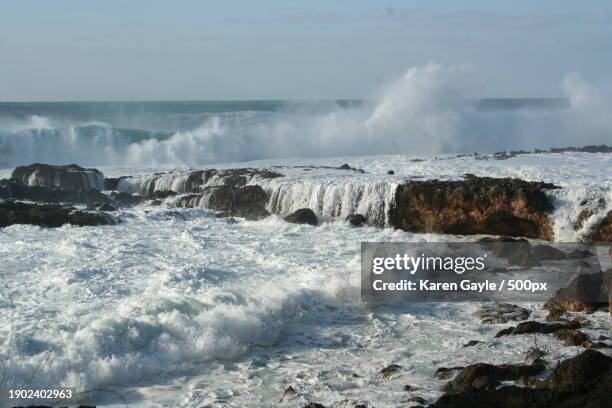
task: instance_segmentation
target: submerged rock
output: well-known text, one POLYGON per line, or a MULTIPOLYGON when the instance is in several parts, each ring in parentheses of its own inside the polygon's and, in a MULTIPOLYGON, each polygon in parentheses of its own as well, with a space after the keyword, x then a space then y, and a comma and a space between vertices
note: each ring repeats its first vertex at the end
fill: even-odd
POLYGON ((397 364, 389 364, 391 365, 385 367, 379 371, 379 375, 380 374, 382 378, 386 379, 396 374, 401 370, 402 366, 397 364))
POLYGON ((466 235, 479 234, 519 236, 551 240, 554 237, 549 216, 553 209, 552 201, 546 194, 547 190, 559 188, 552 184, 536 182, 529 182, 517 179, 480 177, 467 174, 463 180, 455 181, 428 180, 424 181, 411 181, 397 187, 395 198, 395 203, 390 213, 390 220, 393 227, 412 232, 429 232, 466 235))
POLYGON ((307 224, 315 226, 319 225, 318 224, 318 219, 315 213, 311 209, 307 208, 299 209, 283 219, 289 223, 300 224, 307 224))
POLYGON ((41 186, 51 188, 58 188, 63 190, 88 189, 105 190, 104 176, 99 170, 91 168, 84 168, 74 164, 71 165, 59 166, 35 163, 27 166, 20 166, 14 169, 12 173, 11 178, 19 181, 25 184, 35 186, 41 186))
POLYGON ((78 211, 72 207, 52 204, 34 204, 9 201, 0 203, 0 227, 4 227, 16 224, 26 224, 52 228, 61 226, 65 224, 70 224, 80 226, 112 225, 117 223, 115 219, 108 214, 99 212, 78 211))

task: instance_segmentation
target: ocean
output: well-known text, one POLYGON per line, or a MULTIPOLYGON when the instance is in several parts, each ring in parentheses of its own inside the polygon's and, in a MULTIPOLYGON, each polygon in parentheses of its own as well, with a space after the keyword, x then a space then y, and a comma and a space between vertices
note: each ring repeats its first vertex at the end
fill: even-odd
MULTIPOLYGON (((443 382, 432 375, 437 367, 482 362, 522 362, 533 342, 531 335, 493 339, 500 325, 482 325, 474 315, 479 303, 408 304, 399 306, 363 304, 360 299, 360 241, 401 242, 458 241, 469 239, 456 235, 411 233, 390 228, 386 218, 397 185, 409 179, 459 179, 465 174, 551 182, 563 188, 549 192, 555 206, 552 218, 556 241, 580 241, 591 226, 612 210, 612 154, 577 152, 524 154, 502 160, 482 160, 461 154, 525 148, 545 148, 611 141, 611 134, 601 134, 602 126, 584 126, 579 138, 570 124, 587 113, 570 99, 456 101, 444 95, 415 94, 398 96, 392 92, 380 101, 292 101, 0 103, 0 178, 8 177, 15 166, 37 162, 98 167, 106 177, 134 176, 118 186, 119 191, 139 193, 148 187, 153 173, 168 172, 158 189, 172 189, 184 181, 187 168, 267 168, 283 173, 283 177, 256 181, 268 193, 271 216, 261 221, 227 220, 204 208, 174 208, 170 199, 157 206, 143 205, 119 210, 120 224, 94 227, 63 226, 54 230, 18 224, 0 230, 0 382, 1 386, 72 387, 81 392, 97 388, 96 401, 110 407, 219 407, 301 406, 310 401, 322 401, 330 406, 349 407, 362 403, 381 408, 401 405, 408 399, 404 386, 410 383, 427 402, 435 401, 443 382), (282 217, 302 207, 312 208, 322 222, 318 227, 285 223, 282 217), (596 202, 599 197, 606 202, 577 230, 575 224, 585 200, 596 202), (378 225, 352 229, 343 219, 353 213, 365 214, 378 225), (379 369, 393 363, 401 365, 401 375, 381 379, 379 369), (281 398, 289 385, 298 395, 281 398), (345 163, 364 172, 338 170, 345 163), (468 340, 481 340, 476 347, 463 348, 468 340)), ((537 342, 549 349, 551 362, 575 355, 574 347, 561 347, 551 336, 539 336, 537 342)), ((596 312, 587 333, 609 326, 609 315, 596 312)), ((536 319, 546 316, 539 303, 525 305, 536 319)))

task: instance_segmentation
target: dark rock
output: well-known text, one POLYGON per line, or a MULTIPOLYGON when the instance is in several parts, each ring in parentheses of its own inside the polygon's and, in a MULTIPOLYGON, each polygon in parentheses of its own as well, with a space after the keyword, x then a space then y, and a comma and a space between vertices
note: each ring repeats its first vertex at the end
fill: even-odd
POLYGON ((594 254, 588 250, 578 249, 574 249, 567 254, 567 258, 570 259, 581 259, 588 258, 594 256, 594 254))
POLYGON ((553 335, 556 338, 563 341, 565 346, 578 346, 588 340, 588 337, 582 332, 578 330, 574 329, 562 329, 554 332, 553 335))
POLYGON ((14 169, 12 173, 11 178, 28 185, 40 186, 65 190, 85 190, 89 189, 104 190, 104 176, 98 169, 85 168, 75 165, 58 166, 36 163, 26 166, 20 166, 14 169))
POLYGON ((486 304, 481 307, 481 309, 474 313, 474 316, 481 319, 481 324, 504 324, 513 321, 519 321, 528 319, 530 315, 530 311, 517 305, 506 303, 499 304, 486 304))
POLYGON ((584 341, 581 345, 581 347, 588 349, 596 349, 607 348, 609 347, 607 343, 599 341, 594 341, 586 340, 588 341, 584 341))
POLYGON ((566 255, 563 251, 549 245, 539 244, 533 246, 531 250, 532 254, 539 260, 561 260, 566 259, 566 255))
POLYGON ((577 356, 561 362, 554 370, 547 383, 551 388, 559 390, 569 390, 577 388, 590 382, 605 374, 612 375, 612 358, 594 350, 586 350, 577 356))
POLYGON ((591 313, 598 309, 608 307, 609 303, 609 294, 612 289, 612 268, 604 272, 590 273, 581 273, 569 283, 567 287, 558 290, 554 297, 549 300, 545 305, 546 310, 581 311, 591 313))
POLYGON ((315 226, 318 225, 318 219, 315 213, 311 209, 307 208, 299 209, 288 216, 284 218, 285 221, 296 224, 307 224, 315 226))
POLYGON ((37 202, 54 203, 88 204, 103 203, 112 203, 112 200, 98 190, 88 189, 90 190, 65 190, 40 186, 30 186, 16 180, 8 180, 4 179, 0 181, 0 199, 11 200, 20 200, 37 202))
POLYGON ((352 167, 348 164, 344 164, 338 167, 338 169, 343 170, 351 170, 360 173, 364 173, 366 172, 362 169, 352 167))
POLYGON ((317 403, 314 403, 312 402, 305 405, 304 408, 325 408, 325 406, 321 404, 317 403))
POLYGON ((466 175, 464 180, 454 181, 429 180, 425 181, 414 181, 398 186, 395 197, 395 203, 390 213, 390 220, 393 227, 412 232, 430 232, 467 235, 478 234, 520 236, 550 240, 554 237, 549 216, 554 207, 545 190, 558 188, 551 184, 525 181, 517 179, 499 179, 466 175))
POLYGON ((51 204, 32 204, 19 202, 8 201, 0 203, 0 227, 4 227, 16 224, 27 224, 53 228, 68 224, 83 226, 112 225, 116 223, 115 219, 108 214, 83 211, 77 211, 73 207, 51 204))
POLYGON ((409 392, 418 390, 418 388, 408 384, 403 387, 403 391, 409 392))
POLYGON ((287 399, 294 397, 297 394, 295 390, 292 386, 290 386, 285 389, 285 390, 279 401, 279 402, 283 402, 286 398, 287 399))
POLYGON ((480 343, 480 341, 476 340, 471 340, 462 346, 465 347, 472 347, 480 343))
POLYGON ((394 364, 388 365, 390 366, 385 367, 379 371, 379 374, 385 379, 390 377, 397 373, 401 370, 402 366, 400 365, 394 364))
POLYGON ((392 170, 390 170, 386 173, 389 175, 393 175, 396 173, 392 170))
POLYGON ((106 212, 113 212, 118 210, 112 205, 108 203, 94 203, 96 204, 91 204, 87 206, 87 209, 90 210, 106 212))
POLYGON ((105 178, 104 183, 104 189, 108 191, 113 191, 117 190, 119 181, 119 178, 105 178))
POLYGON ((148 196, 149 198, 158 199, 164 199, 172 196, 176 196, 177 194, 176 192, 169 190, 157 190, 152 193, 152 194, 148 196))
POLYGON ((367 221, 366 217, 360 214, 355 214, 348 216, 346 219, 352 227, 360 227, 364 225, 367 221))
POLYGON ((495 335, 496 338, 508 335, 517 335, 538 333, 543 334, 548 334, 553 333, 559 330, 568 329, 577 329, 581 327, 580 323, 576 322, 563 322, 543 323, 535 321, 530 321, 526 322, 520 323, 515 327, 512 327, 502 330, 495 335))
POLYGON ((139 195, 134 195, 129 193, 123 192, 111 192, 111 197, 115 202, 121 206, 128 207, 134 206, 139 204, 146 200, 145 198, 139 195))
POLYGON ((417 396, 412 396, 407 400, 410 402, 415 402, 419 404, 425 404, 426 402, 426 401, 423 397, 417 396))
POLYGON ((501 381, 517 380, 518 378, 537 375, 544 371, 546 367, 542 364, 533 364, 529 365, 525 364, 505 364, 497 366, 492 364, 478 363, 464 368, 455 378, 444 386, 444 391, 450 393, 457 393, 467 391, 473 389, 485 389, 497 387, 501 381))
POLYGON ((551 309, 545 320, 548 322, 565 320, 564 318, 563 320, 564 311, 560 309, 551 309))
POLYGON ((479 240, 478 242, 487 249, 495 256, 506 259, 510 265, 531 267, 532 266, 539 266, 539 261, 532 252, 532 246, 526 239, 503 236, 494 238, 490 237, 486 237, 479 240))
POLYGON ((446 379, 448 379, 452 377, 455 371, 461 370, 465 368, 466 367, 461 366, 457 366, 455 367, 441 367, 437 368, 435 373, 434 374, 434 378, 441 380, 446 379))
POLYGON ((266 217, 270 215, 265 208, 267 201, 267 196, 263 188, 257 185, 249 185, 235 189, 227 187, 217 188, 213 189, 208 198, 207 208, 212 210, 225 212, 229 216, 234 216, 244 218, 250 220, 258 220, 266 217))

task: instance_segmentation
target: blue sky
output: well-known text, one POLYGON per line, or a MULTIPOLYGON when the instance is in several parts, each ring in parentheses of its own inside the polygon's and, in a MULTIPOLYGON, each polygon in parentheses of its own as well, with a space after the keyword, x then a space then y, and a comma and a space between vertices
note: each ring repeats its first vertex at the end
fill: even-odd
POLYGON ((576 72, 593 82, 607 82, 612 71, 612 4, 604 0, 434 1, 275 1, 271 0, 231 1, 121 1, 109 0, 94 2, 59 0, 45 2, 29 0, 9 1, 0 0, 0 100, 152 100, 175 99, 324 99, 369 97, 381 84, 398 76, 408 67, 433 61, 447 65, 467 66, 474 70, 483 84, 475 96, 553 96, 561 94, 559 85, 565 73, 576 72))

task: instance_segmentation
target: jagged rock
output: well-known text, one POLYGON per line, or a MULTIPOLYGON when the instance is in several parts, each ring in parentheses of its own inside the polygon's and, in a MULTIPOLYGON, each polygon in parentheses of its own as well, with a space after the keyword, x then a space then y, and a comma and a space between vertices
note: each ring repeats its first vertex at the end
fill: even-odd
POLYGON ((561 260, 566 259, 566 254, 561 250, 549 245, 540 244, 532 246, 531 251, 534 256, 539 260, 561 260))
POLYGON ((348 216, 346 219, 351 226, 356 227, 360 227, 364 225, 367 221, 366 217, 360 214, 355 214, 348 216))
POLYGON ((307 224, 315 226, 318 225, 318 219, 315 213, 311 209, 307 208, 299 209, 288 216, 284 218, 285 221, 296 224, 307 224))
POLYGON ((84 168, 77 165, 56 166, 52 165, 35 163, 27 166, 20 166, 14 169, 12 173, 11 178, 28 185, 69 190, 77 189, 82 190, 93 189, 100 190, 104 190, 104 176, 99 170, 90 168, 84 168))
POLYGON ((338 167, 338 169, 343 170, 351 170, 360 173, 364 173, 366 172, 362 169, 352 167, 348 164, 346 163, 338 167))
POLYGON ((40 186, 31 186, 16 180, 10 180, 4 179, 0 181, 0 199, 11 200, 20 200, 37 202, 54 203, 88 204, 105 203, 112 204, 112 200, 104 194, 97 190, 92 189, 86 190, 65 190, 40 186))
POLYGON ((115 219, 106 213, 102 213, 82 211, 77 211, 73 207, 51 204, 34 204, 10 201, 0 202, 0 227, 4 227, 16 224, 27 224, 53 228, 68 224, 83 226, 111 225, 116 223, 115 219))
POLYGON ((553 336, 558 339, 564 341, 564 345, 569 346, 578 346, 588 340, 588 337, 584 333, 579 330, 573 329, 562 329, 554 332, 553 336))
POLYGON ((481 309, 474 313, 474 316, 481 319, 481 324, 504 324, 513 321, 519 321, 528 319, 530 315, 530 311, 517 305, 506 303, 499 304, 486 304, 481 307, 481 309))
POLYGON ((386 367, 385 367, 379 371, 379 374, 385 379, 390 377, 397 373, 401 370, 402 366, 397 364, 392 364, 386 367))
POLYGON ((456 366, 454 367, 441 367, 437 368, 435 373, 434 374, 434 378, 441 380, 446 379, 448 379, 452 377, 454 372, 466 368, 463 366, 456 366))
POLYGON ((542 381, 530 381, 528 387, 508 386, 480 388, 474 387, 468 388, 460 392, 447 392, 436 401, 430 408, 520 408, 524 407, 537 408, 573 408, 577 407, 598 408, 610 406, 610 395, 612 395, 612 359, 594 350, 587 350, 575 357, 564 361, 557 365, 549 379, 542 381))
POLYGON ((609 211, 606 216, 599 224, 595 229, 594 233, 591 237, 591 240, 597 242, 612 242, 612 211, 609 211))
POLYGON ((517 335, 537 333, 546 334, 554 333, 559 330, 568 329, 577 329, 581 327, 580 323, 575 321, 563 322, 543 323, 535 321, 529 321, 527 322, 520 323, 515 327, 511 327, 500 331, 494 336, 497 338, 508 335, 517 335))
POLYGON ((517 380, 517 378, 534 376, 544 371, 547 368, 542 364, 533 364, 529 365, 525 364, 505 364, 497 366, 492 364, 478 363, 464 368, 457 376, 443 387, 443 390, 448 393, 459 393, 474 389, 482 390, 497 387, 501 381, 517 380))
POLYGON ((393 227, 412 232, 431 232, 468 235, 475 234, 522 236, 531 238, 552 239, 553 235, 549 216, 553 209, 551 199, 546 195, 546 190, 558 188, 552 184, 522 181, 518 179, 499 179, 466 175, 465 179, 457 181, 442 181, 438 180, 412 181, 397 187, 395 198, 395 203, 390 213, 390 220, 393 227))
POLYGON ((554 297, 545 304, 545 308, 550 311, 556 310, 569 311, 582 311, 591 313, 598 309, 608 307, 609 305, 609 297, 612 290, 612 268, 604 272, 599 272, 590 274, 586 273, 581 273, 569 283, 567 287, 558 290, 554 297))

